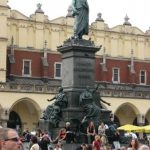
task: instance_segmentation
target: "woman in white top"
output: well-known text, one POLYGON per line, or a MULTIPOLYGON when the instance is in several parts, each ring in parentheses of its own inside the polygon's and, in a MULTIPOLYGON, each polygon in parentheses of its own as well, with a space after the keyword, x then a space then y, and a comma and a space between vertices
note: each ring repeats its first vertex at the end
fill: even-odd
POLYGON ((108 142, 107 135, 106 137, 105 130, 108 129, 108 128, 102 121, 98 128, 98 134, 101 138, 101 145, 103 146, 107 144, 108 142))
POLYGON ((34 135, 31 139, 32 145, 30 149, 31 150, 39 150, 40 148, 38 144, 38 138, 35 136, 34 135))
POLYGON ((102 136, 105 135, 106 126, 105 125, 102 121, 98 128, 98 135, 102 136))

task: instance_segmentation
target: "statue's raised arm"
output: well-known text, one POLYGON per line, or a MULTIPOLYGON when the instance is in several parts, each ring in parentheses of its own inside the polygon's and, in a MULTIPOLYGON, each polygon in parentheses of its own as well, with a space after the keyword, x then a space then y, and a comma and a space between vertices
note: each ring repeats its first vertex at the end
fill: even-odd
POLYGON ((108 105, 108 106, 112 106, 110 105, 112 104, 105 101, 103 99, 102 100, 100 96, 100 101, 108 105))
POLYGON ((47 99, 47 101, 52 101, 56 99, 56 96, 50 99, 47 99))
POLYGON ((99 85, 98 83, 96 87, 92 92, 92 95, 94 95, 98 89, 99 85))
POLYGON ((89 6, 87 0, 72 0, 73 16, 75 16, 74 29, 74 34, 73 38, 78 39, 82 39, 83 34, 84 35, 88 35, 89 31, 89 6))

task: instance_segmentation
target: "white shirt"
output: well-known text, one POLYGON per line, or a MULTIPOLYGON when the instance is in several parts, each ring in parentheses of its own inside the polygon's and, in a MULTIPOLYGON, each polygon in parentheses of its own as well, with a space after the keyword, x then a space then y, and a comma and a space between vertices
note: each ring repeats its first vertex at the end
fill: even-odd
POLYGON ((36 143, 32 145, 30 149, 31 150, 39 150, 39 145, 36 143))

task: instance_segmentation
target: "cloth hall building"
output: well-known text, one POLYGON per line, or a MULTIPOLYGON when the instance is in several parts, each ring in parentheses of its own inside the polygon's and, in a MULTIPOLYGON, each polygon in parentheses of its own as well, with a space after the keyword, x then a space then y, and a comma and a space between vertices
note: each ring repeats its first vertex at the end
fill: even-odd
MULTIPOLYGON (((72 36, 74 20, 70 15, 70 9, 68 9, 68 13, 66 16, 57 18, 53 20, 49 20, 48 16, 44 14, 44 12, 39 5, 36 11, 29 17, 16 10, 11 9, 6 0, 1 0, 0 3, 0 79, 0 125, 16 128, 21 127, 23 130, 27 128, 31 130, 37 127, 39 119, 42 113, 50 103, 46 100, 53 97, 58 92, 57 90, 61 83, 61 55, 57 50, 57 46, 62 45, 65 40, 72 36)), ((89 35, 83 38, 93 40, 96 46, 102 45, 101 50, 96 53, 95 74, 95 84, 99 84, 99 92, 103 100, 104 100, 112 104, 109 106, 102 104, 105 109, 112 110, 115 120, 120 126, 128 123, 141 125, 150 123, 150 43, 150 30, 143 32, 138 27, 134 26, 129 22, 129 18, 126 16, 123 23, 112 28, 109 27, 102 18, 101 14, 98 14, 97 18, 90 25, 90 30, 89 35)))

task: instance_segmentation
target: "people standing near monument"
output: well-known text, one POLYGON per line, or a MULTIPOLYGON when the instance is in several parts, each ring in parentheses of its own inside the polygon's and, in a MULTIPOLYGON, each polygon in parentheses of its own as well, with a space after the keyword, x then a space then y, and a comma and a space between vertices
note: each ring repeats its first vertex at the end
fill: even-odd
POLYGON ((42 138, 43 134, 41 129, 39 128, 38 130, 37 128, 36 135, 38 139, 39 142, 42 138))
POLYGON ((91 144, 94 140, 94 136, 95 138, 96 132, 95 127, 93 122, 91 121, 88 126, 87 128, 87 132, 88 144, 91 144))
POLYGON ((66 122, 65 128, 66 130, 66 143, 74 143, 75 141, 75 135, 72 130, 70 124, 70 122, 66 122))
POLYGON ((22 142, 20 140, 18 133, 17 134, 16 130, 9 128, 0 128, 0 148, 1 148, 0 150, 22 150, 23 146, 22 147, 22 142))
POLYGON ((67 129, 64 128, 60 129, 60 130, 57 137, 53 140, 53 143, 57 143, 57 145, 60 141, 62 144, 66 143, 66 134, 67 136, 66 130, 67 129))
POLYGON ((31 136, 31 134, 27 128, 23 133, 23 135, 25 142, 30 142, 31 136))
POLYGON ((72 2, 73 14, 71 15, 75 16, 74 31, 74 38, 77 39, 82 39, 83 34, 84 35, 88 35, 89 29, 89 6, 87 0, 72 0, 72 2))
POLYGON ((105 132, 108 128, 109 127, 105 124, 103 123, 105 122, 101 122, 99 126, 98 127, 98 134, 101 138, 101 143, 102 141, 101 145, 103 146, 107 144, 108 142, 108 140, 105 132))
POLYGON ((115 149, 120 149, 121 145, 120 144, 120 134, 118 130, 116 130, 113 136, 113 144, 115 149))
POLYGON ((39 143, 39 145, 41 149, 42 150, 48 150, 48 146, 50 143, 51 142, 49 136, 48 136, 44 134, 42 137, 42 138, 39 143))
POLYGON ((134 150, 138 150, 139 146, 139 143, 137 139, 132 139, 129 144, 129 146, 127 150, 131 150, 130 149, 134 150))
POLYGON ((97 135, 96 134, 95 139, 92 144, 93 144, 94 150, 100 150, 101 144, 102 143, 101 139, 99 135, 97 135))
POLYGON ((105 134, 106 127, 104 123, 105 122, 101 122, 99 126, 98 127, 98 135, 100 135, 100 137, 104 136, 105 134))
POLYGON ((32 145, 30 149, 31 150, 40 150, 39 143, 38 145, 38 140, 37 136, 33 136, 31 139, 32 145))

